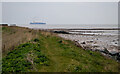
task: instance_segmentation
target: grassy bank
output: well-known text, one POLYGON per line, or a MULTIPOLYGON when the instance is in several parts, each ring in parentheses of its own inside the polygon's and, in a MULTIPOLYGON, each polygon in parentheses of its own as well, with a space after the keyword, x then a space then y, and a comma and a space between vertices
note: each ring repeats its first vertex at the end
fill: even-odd
MULTIPOLYGON (((34 72, 116 72, 120 71, 120 65, 114 60, 107 58, 103 56, 98 52, 94 52, 87 50, 83 50, 82 48, 76 47, 72 41, 66 40, 56 36, 57 35, 47 32, 40 31, 36 30, 33 30, 25 28, 13 27, 3 27, 3 40, 6 40, 8 38, 12 41, 11 37, 12 38, 14 37, 14 39, 15 43, 8 46, 8 48, 4 49, 3 48, 5 54, 6 54, 3 58, 3 63, 2 68, 3 66, 3 72, 9 71, 20 72, 18 71, 27 72, 31 71, 34 72), (11 45, 15 47, 11 49, 11 45), (13 36, 15 35, 16 33, 16 37, 13 36), (21 41, 21 42, 20 44, 19 41, 21 41), (22 40, 24 41, 22 42, 21 40, 22 40), (28 35, 30 36, 25 36, 28 35), (17 37, 19 36, 19 38, 17 37), (18 34, 19 32, 19 35, 18 34), (21 35, 22 34, 24 35, 21 35), (7 36, 9 37, 6 37, 7 36), (15 44, 17 45, 14 45, 15 44)), ((12 42, 2 43, 7 47, 7 43, 10 44, 12 42)), ((6 41, 2 41, 4 42, 6 41)))
POLYGON ((7 55, 5 54, 9 52, 8 51, 12 50, 17 46, 22 43, 28 42, 28 41, 37 37, 38 36, 36 31, 35 31, 31 29, 18 27, 9 27, 5 26, 7 27, 2 27, 2 50, 3 56, 7 55))

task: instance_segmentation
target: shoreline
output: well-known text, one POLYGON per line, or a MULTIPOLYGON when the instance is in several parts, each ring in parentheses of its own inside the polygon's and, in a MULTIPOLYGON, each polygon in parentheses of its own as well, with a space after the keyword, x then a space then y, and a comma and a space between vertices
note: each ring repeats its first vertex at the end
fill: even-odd
POLYGON ((66 29, 62 28, 60 29, 46 29, 49 30, 120 30, 120 28, 76 28, 66 29))
MULTIPOLYGON (((118 38, 119 34, 118 36, 116 35, 101 35, 91 34, 81 34, 69 33, 70 31, 71 30, 67 31, 65 30, 67 29, 61 29, 63 30, 59 29, 55 30, 57 29, 40 29, 30 28, 28 29, 35 30, 41 30, 49 32, 56 33, 58 34, 58 36, 63 38, 68 39, 75 42, 76 43, 80 45, 78 46, 80 46, 84 49, 95 51, 99 51, 106 56, 108 56, 118 60, 119 62, 120 60, 120 46, 118 46, 118 44, 120 40, 118 38)), ((86 29, 85 32, 86 33, 87 31, 89 29, 86 29)), ((93 28, 91 32, 89 31, 87 32, 90 32, 91 33, 93 30, 93 28)), ((27 28, 29 27, 25 27, 23 28, 27 28)), ((14 26, 9 26, 12 27, 14 26)), ((20 26, 15 26, 18 27, 20 26)), ((72 30, 74 30, 73 28, 72 30)), ((96 29, 95 31, 97 31, 96 29)))
MULTIPOLYGON (((79 30, 81 30, 82 31, 78 31, 77 31, 78 33, 81 32, 87 33, 88 32, 92 33, 93 31, 93 34, 85 34, 79 33, 81 34, 74 33, 70 33, 71 30, 74 31, 74 30, 78 30, 78 29, 69 29, 70 30, 66 29, 48 29, 47 31, 55 33, 57 33, 59 37, 61 37, 65 39, 67 39, 73 41, 80 47, 81 47, 86 50, 97 51, 98 51, 105 56, 107 56, 116 60, 120 62, 120 50, 119 41, 120 41, 118 37, 119 36, 120 36, 119 34, 114 35, 114 32, 113 35, 111 34, 108 35, 103 33, 96 35, 98 34, 95 34, 97 30, 104 30, 102 29, 80 29, 79 30), (87 30, 91 30, 92 31, 87 31, 87 30), (85 30, 83 32, 82 30, 85 30)), ((105 30, 105 31, 112 30, 119 30, 117 29, 103 29, 105 30)))
POLYGON ((73 41, 79 45, 81 47, 86 50, 97 51, 98 51, 104 55, 112 58, 120 62, 120 48, 119 50, 120 46, 118 46, 118 41, 116 40, 120 40, 116 37, 118 36, 107 36, 103 35, 105 36, 100 35, 102 36, 94 35, 81 35, 67 34, 58 34, 58 36, 59 36, 66 39, 73 41))

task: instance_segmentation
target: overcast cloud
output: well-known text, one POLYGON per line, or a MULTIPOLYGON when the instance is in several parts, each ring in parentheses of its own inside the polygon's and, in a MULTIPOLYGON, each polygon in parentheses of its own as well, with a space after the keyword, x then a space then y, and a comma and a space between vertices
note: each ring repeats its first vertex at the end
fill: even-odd
POLYGON ((6 3, 2 3, 2 17, 3 23, 9 23, 24 24, 28 24, 32 21, 42 21, 47 23, 48 24, 118 24, 118 3, 116 2, 4 2, 6 3))

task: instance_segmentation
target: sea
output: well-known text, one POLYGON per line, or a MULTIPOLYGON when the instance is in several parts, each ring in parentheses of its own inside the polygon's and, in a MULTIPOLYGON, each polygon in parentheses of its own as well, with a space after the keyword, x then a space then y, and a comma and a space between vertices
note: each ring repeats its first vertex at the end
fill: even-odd
MULTIPOLYGON (((116 24, 40 24, 42 25, 34 24, 19 24, 16 26, 25 27, 26 27, 34 29, 87 29, 102 28, 104 29, 111 28, 109 29, 118 28, 118 25, 116 24)), ((102 35, 120 35, 119 32, 120 34, 120 31, 118 30, 71 30, 70 33, 77 34, 89 34, 102 35)))
POLYGON ((116 24, 17 24, 17 26, 27 27, 31 28, 40 29, 69 29, 82 28, 86 29, 95 28, 118 28, 118 25, 116 24))

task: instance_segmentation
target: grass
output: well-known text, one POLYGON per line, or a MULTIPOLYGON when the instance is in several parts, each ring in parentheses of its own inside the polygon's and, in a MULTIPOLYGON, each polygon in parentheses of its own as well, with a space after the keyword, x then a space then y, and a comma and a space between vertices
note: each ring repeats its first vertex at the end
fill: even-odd
POLYGON ((84 50, 81 48, 75 46, 74 43, 74 42, 60 38, 53 34, 52 33, 40 31, 40 32, 36 33, 38 34, 38 37, 35 38, 14 48, 14 50, 9 51, 5 57, 3 59, 3 63, 2 68, 3 66, 3 72, 11 71, 12 72, 20 72, 18 71, 25 72, 119 72, 120 70, 120 64, 114 60, 108 58, 103 56, 98 52, 94 52, 89 50, 84 50))
POLYGON ((18 27, 9 27, 5 26, 7 27, 2 27, 2 50, 3 56, 7 56, 6 55, 9 51, 14 49, 14 48, 20 44, 28 42, 28 41, 37 37, 37 32, 31 29, 18 27))
POLYGON ((32 70, 36 70, 35 67, 35 66, 39 65, 40 66, 44 65, 47 66, 48 64, 48 58, 45 58, 47 57, 43 54, 42 54, 40 49, 39 49, 40 47, 38 43, 34 44, 30 43, 24 43, 26 44, 22 44, 15 48, 15 50, 10 51, 5 58, 3 58, 4 63, 2 64, 3 68, 2 67, 3 72, 9 71, 13 72, 17 72, 21 71, 24 72, 22 71, 26 72, 32 70))

